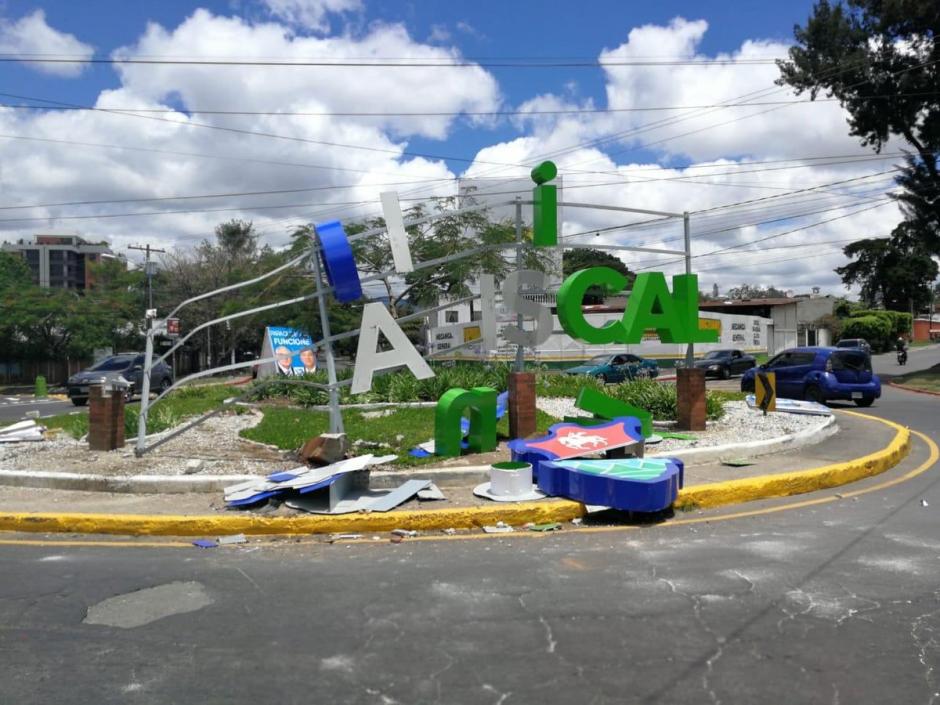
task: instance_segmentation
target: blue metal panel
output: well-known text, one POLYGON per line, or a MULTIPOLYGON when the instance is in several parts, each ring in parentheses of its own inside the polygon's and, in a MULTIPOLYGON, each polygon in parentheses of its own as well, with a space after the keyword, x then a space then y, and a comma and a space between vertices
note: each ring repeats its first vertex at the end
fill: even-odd
POLYGON ((355 301, 362 297, 362 289, 351 246, 340 221, 336 220, 314 225, 322 250, 322 257, 328 280, 334 291, 334 295, 337 300, 344 303, 355 301))

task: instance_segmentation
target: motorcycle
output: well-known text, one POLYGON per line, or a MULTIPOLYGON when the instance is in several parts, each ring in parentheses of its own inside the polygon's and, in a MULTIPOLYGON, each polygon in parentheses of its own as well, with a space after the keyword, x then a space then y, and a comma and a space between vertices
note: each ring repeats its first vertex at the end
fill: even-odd
POLYGON ((902 366, 906 364, 908 355, 907 350, 903 349, 897 351, 897 363, 902 366))

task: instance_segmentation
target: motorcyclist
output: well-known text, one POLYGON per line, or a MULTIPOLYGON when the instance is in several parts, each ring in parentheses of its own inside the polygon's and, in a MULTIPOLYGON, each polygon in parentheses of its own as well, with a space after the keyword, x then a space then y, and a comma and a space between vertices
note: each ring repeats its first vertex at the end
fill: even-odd
POLYGON ((902 365, 906 364, 907 356, 907 344, 905 339, 900 335, 896 342, 896 347, 898 363, 902 365))

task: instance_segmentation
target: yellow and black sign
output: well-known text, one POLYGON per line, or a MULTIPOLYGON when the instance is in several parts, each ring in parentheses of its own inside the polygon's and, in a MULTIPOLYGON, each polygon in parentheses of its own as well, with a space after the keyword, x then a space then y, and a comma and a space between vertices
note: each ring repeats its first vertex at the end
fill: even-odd
POLYGON ((765 413, 776 410, 776 384, 775 373, 771 372, 758 371, 755 377, 755 398, 757 406, 765 413))

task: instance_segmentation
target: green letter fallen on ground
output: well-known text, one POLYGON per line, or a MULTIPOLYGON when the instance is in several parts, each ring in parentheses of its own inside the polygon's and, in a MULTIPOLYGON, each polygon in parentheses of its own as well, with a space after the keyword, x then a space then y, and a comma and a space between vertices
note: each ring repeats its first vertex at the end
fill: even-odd
POLYGON ((469 449, 473 452, 487 452, 496 449, 496 408, 497 390, 486 387, 478 387, 469 391, 461 388, 450 389, 439 399, 435 413, 435 454, 448 457, 459 456, 461 451, 461 419, 465 410, 470 411, 469 449))
POLYGON ((648 411, 639 408, 590 388, 581 388, 576 401, 576 408, 592 413, 598 418, 611 420, 619 417, 632 416, 640 419, 642 426, 642 434, 647 438, 652 435, 652 414, 648 411))

